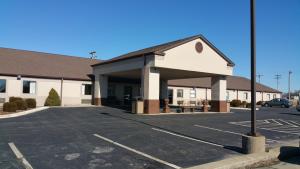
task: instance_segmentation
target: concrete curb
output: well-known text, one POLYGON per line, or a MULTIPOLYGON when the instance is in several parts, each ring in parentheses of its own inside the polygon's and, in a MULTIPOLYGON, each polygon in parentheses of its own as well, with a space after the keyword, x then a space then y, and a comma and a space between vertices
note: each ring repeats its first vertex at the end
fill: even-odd
MULTIPOLYGON (((230 109, 243 110, 251 110, 251 108, 247 108, 239 107, 230 107, 230 109)), ((259 108, 256 108, 256 110, 259 110, 259 108)))
POLYGON ((149 114, 143 114, 145 113, 141 114, 137 114, 137 115, 148 116, 153 116, 168 115, 194 115, 209 114, 229 114, 234 112, 183 112, 185 113, 181 112, 183 113, 169 112, 171 113, 165 113, 149 114))
POLYGON ((3 119, 17 117, 22 116, 34 113, 40 111, 48 109, 50 107, 39 107, 37 108, 36 108, 20 112, 10 114, 0 115, 0 119, 3 119))
POLYGON ((288 143, 284 146, 277 147, 269 150, 268 152, 258 153, 253 154, 236 156, 234 157, 222 160, 201 165, 196 166, 188 168, 186 169, 234 169, 253 168, 263 166, 267 164, 270 164, 277 161, 281 159, 287 158, 295 155, 300 154, 299 141, 297 140, 298 141, 288 143))

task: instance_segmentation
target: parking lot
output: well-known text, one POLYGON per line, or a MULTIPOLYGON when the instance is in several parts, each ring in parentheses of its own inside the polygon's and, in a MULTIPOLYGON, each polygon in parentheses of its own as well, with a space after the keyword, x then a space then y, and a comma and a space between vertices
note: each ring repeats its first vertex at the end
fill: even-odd
MULTIPOLYGON (((84 108, 53 108, 22 117, 0 120, 0 168, 22 168, 12 150, 10 145, 14 145, 33 168, 83 168, 87 169, 102 168, 183 168, 214 161, 241 154, 241 136, 249 131, 250 111, 240 110, 234 110, 233 113, 203 114, 154 115, 137 115, 126 113, 121 110, 107 107, 88 107, 84 108)), ((257 112, 258 126, 258 131, 267 138, 267 146, 271 147, 292 140, 298 139, 300 132, 300 113, 294 109, 276 108, 263 108, 257 112)))

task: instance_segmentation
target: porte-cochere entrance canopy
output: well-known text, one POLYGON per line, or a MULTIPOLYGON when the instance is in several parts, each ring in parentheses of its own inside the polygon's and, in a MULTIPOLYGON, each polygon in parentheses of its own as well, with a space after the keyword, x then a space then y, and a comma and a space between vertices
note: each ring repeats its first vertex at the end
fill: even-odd
POLYGON ((137 93, 144 101, 144 113, 160 113, 159 100, 168 98, 167 89, 167 81, 173 79, 208 77, 212 77, 212 92, 211 101, 212 111, 223 112, 227 112, 226 95, 226 76, 231 76, 233 71, 234 63, 214 46, 205 38, 201 35, 198 35, 159 45, 133 52, 93 65, 93 73, 95 77, 94 88, 94 103, 97 105, 106 104, 108 95, 109 79, 122 79, 120 83, 127 83, 125 79, 129 81, 141 82, 139 84, 140 89, 137 93))

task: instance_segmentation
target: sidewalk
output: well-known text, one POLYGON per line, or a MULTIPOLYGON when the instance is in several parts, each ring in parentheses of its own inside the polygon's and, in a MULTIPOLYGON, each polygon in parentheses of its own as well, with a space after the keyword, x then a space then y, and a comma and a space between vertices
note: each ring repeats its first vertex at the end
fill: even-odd
POLYGON ((278 164, 273 165, 268 167, 262 167, 257 169, 299 169, 300 167, 300 156, 295 156, 297 157, 293 157, 289 159, 282 161, 278 164))

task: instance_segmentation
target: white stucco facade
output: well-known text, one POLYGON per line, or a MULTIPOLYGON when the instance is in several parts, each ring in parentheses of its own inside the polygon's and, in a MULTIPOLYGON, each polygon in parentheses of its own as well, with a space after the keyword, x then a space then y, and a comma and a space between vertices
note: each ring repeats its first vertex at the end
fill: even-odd
MULTIPOLYGON (((207 100, 212 100, 211 96, 211 89, 209 88, 195 88, 187 87, 173 86, 169 86, 168 88, 171 93, 172 91, 173 101, 170 105, 178 105, 178 101, 180 102, 184 101, 182 102, 187 105, 192 101, 196 101, 196 103, 200 105, 202 101, 207 100), (183 96, 178 98, 177 94, 178 90, 183 90, 183 96), (197 91, 195 92, 196 97, 194 97, 194 92, 190 92, 193 90, 197 91)), ((226 93, 226 101, 231 101, 236 99, 250 103, 251 101, 251 93, 250 91, 240 90, 234 90, 228 89, 226 93)), ((281 93, 260 92, 257 92, 256 95, 257 99, 257 103, 259 101, 268 101, 274 98, 281 98, 281 93), (263 98, 262 96, 263 93, 263 98)), ((171 94, 169 92, 169 97, 170 95, 171 94)))
MULTIPOLYGON (((37 100, 37 106, 43 106, 51 88, 55 89, 60 96, 61 94, 61 85, 63 89, 62 92, 62 105, 68 106, 69 105, 78 105, 87 103, 91 101, 93 95, 86 95, 82 92, 83 84, 92 84, 92 81, 84 81, 66 80, 56 79, 36 78, 32 78, 22 77, 19 81, 17 77, 7 76, 0 76, 0 80, 1 79, 6 81, 6 90, 4 93, 0 93, 0 98, 6 102, 9 100, 9 97, 33 98, 37 100), (32 85, 32 93, 23 93, 23 82, 28 81, 35 82, 35 85, 32 85)), ((0 107, 1 105, 4 103, 0 103, 0 107)))

